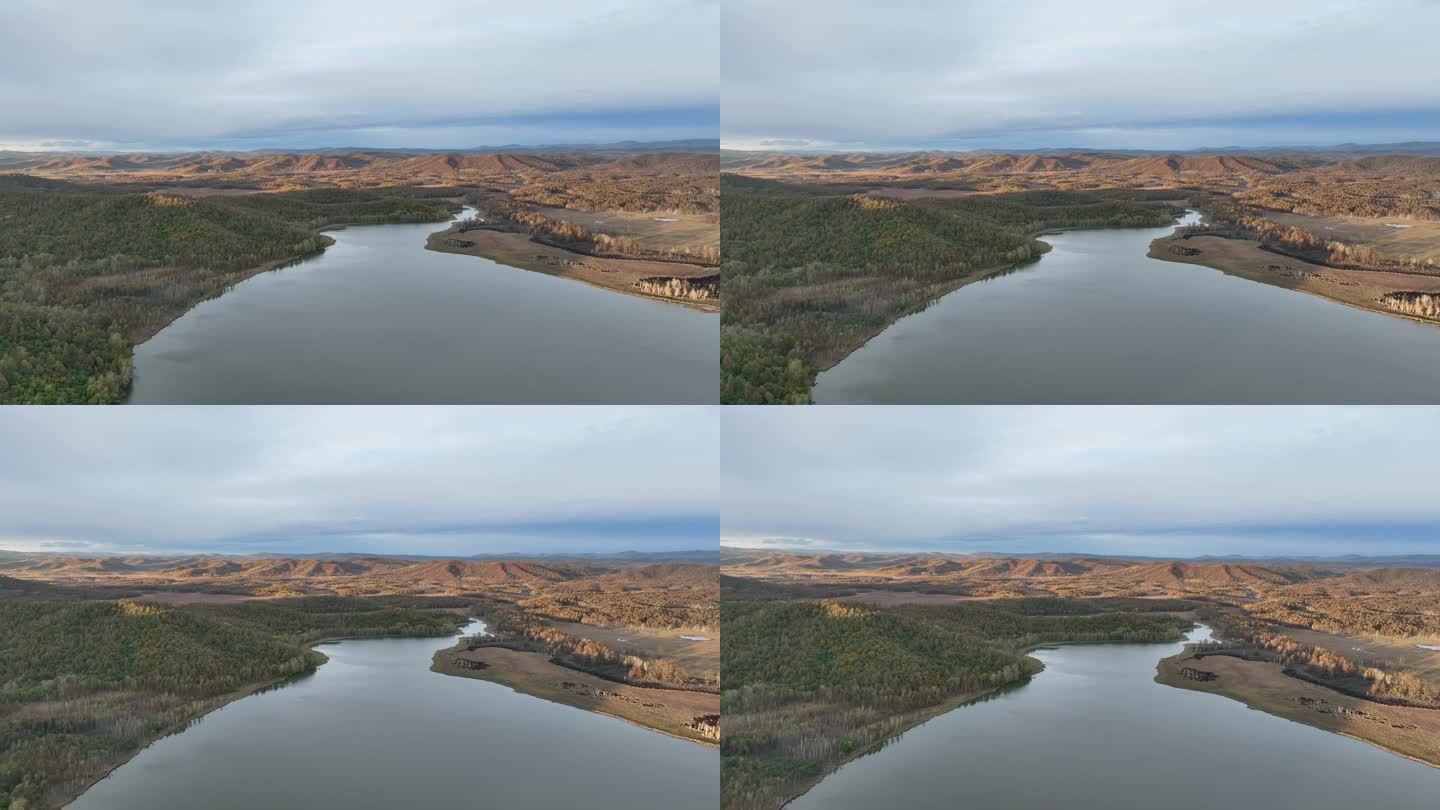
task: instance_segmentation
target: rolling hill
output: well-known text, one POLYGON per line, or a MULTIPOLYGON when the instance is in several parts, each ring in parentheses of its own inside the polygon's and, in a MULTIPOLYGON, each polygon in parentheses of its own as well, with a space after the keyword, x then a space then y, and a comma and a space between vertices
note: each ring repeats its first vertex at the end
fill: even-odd
MULTIPOLYGON (((1196 595, 1214 591, 1235 594, 1253 594, 1310 583, 1340 583, 1348 570, 1343 566, 1300 562, 1214 561, 1135 559, 1077 555, 1048 555, 1028 556, 917 554, 815 554, 723 549, 722 566, 726 575, 768 581, 856 587, 882 587, 887 590, 938 590, 982 596, 1091 596, 1132 594, 1165 595, 1196 595)), ((1347 575, 1356 577, 1385 574, 1349 571, 1347 575)))
POLYGON ((243 595, 343 594, 347 595, 409 593, 448 594, 495 590, 518 595, 528 595, 571 587, 601 593, 673 589, 712 592, 719 586, 715 564, 650 560, 652 555, 602 558, 493 559, 419 558, 377 555, 328 555, 312 557, 256 556, 83 556, 6 554, 0 557, 0 573, 20 581, 82 586, 102 594, 108 589, 127 596, 148 591, 163 593, 175 591, 243 595))

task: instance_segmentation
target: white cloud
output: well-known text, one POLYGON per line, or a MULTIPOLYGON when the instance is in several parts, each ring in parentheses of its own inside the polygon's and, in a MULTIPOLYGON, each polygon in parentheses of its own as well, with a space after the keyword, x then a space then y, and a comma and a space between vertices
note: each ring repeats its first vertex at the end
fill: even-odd
MULTIPOLYGON (((748 142, 790 138, 880 142, 901 139, 1013 138, 1054 142, 1106 129, 1188 129, 1190 124, 1216 120, 1440 110, 1440 86, 1432 78, 1440 70, 1432 40, 1440 21, 1440 5, 1430 0, 1270 0, 1219 0, 1201 5, 1131 0, 1011 0, 1007 2, 916 0, 880 5, 860 0, 799 0, 780 4, 761 0, 727 0, 722 27, 722 131, 727 141, 748 142)), ((1219 139, 1239 134, 1222 128, 1219 139)))
POLYGON ((0 548, 299 549, 482 552, 597 545, 608 551, 656 544, 711 547, 714 538, 695 537, 692 525, 716 518, 718 424, 713 407, 581 407, 204 407, 6 408, 0 416, 0 548), (609 536, 604 526, 647 522, 661 528, 635 530, 635 536, 609 536))
POLYGON ((1403 543, 1431 543, 1440 554, 1440 499, 1435 498, 1430 465, 1440 447, 1438 408, 1246 407, 1066 407, 827 407, 810 409, 726 408, 722 415, 722 536, 727 544, 785 543, 836 548, 1018 548, 1059 551, 1087 548, 1222 548, 1241 540, 1255 544, 1319 546, 1385 544, 1387 524, 1406 524, 1403 543), (1417 541, 1414 525, 1434 524, 1436 532, 1417 541))
POLYGON ((6 0, 0 12, 0 140, 19 143, 55 139, 83 139, 107 142, 195 142, 307 131, 361 133, 371 127, 473 124, 480 131, 519 117, 567 116, 715 106, 718 92, 718 4, 713 0, 543 0, 517 5, 438 0, 404 5, 378 0, 266 0, 221 4, 169 0, 99 1, 6 0))

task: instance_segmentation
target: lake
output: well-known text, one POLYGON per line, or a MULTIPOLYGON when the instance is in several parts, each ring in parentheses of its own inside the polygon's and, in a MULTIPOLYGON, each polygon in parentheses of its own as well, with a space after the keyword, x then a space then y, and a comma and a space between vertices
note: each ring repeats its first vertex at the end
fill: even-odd
MULTIPOLYGON (((1173 231, 1173 227, 1071 231, 1043 237, 1054 249, 1029 266, 957 289, 923 311, 902 319, 817 378, 812 394, 816 403, 1318 403, 1440 403, 1440 327, 1361 310, 1317 297, 1227 275, 1211 268, 1147 258, 1149 242, 1173 231)), ((1180 224, 1196 223, 1200 217, 1191 211, 1180 224)))
POLYGON ((334 404, 547 403, 717 403, 719 362, 719 315, 506 266, 482 258, 425 250, 427 236, 446 227, 443 223, 352 226, 330 234, 337 242, 317 256, 247 279, 222 295, 202 303, 135 349, 132 403, 334 404))
MULTIPOLYGON (((448 638, 351 640, 319 646, 330 658, 316 673, 282 687, 241 699, 202 718, 189 729, 158 741, 69 805, 70 810, 164 810, 203 807, 213 810, 250 810, 261 807, 303 807, 318 810, 362 810, 412 807, 495 808, 579 807, 624 810, 632 808, 712 808, 718 805, 719 761, 718 750, 641 728, 610 717, 530 697, 495 683, 429 672, 433 653, 454 643, 448 638)), ((477 621, 462 632, 478 633, 484 625, 477 621)))
MULTIPOLYGON (((1228 698, 1153 683, 1157 662, 1182 650, 1176 643, 1069 645, 1034 652, 1046 668, 1027 684, 938 717, 907 732, 879 752, 848 763, 788 806, 786 810, 858 810, 871 808, 949 810, 959 806, 1036 808, 1213 810, 1223 807, 1303 807, 1309 810, 1422 810, 1435 807, 1440 791, 1440 770, 1391 754, 1360 741, 1256 711, 1228 698)), ((1208 627, 1189 632, 1189 642, 1210 638, 1208 627)))

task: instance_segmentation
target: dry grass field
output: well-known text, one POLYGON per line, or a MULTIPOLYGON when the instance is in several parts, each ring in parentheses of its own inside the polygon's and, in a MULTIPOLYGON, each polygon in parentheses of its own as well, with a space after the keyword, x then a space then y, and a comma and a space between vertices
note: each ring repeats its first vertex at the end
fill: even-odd
POLYGON ((569 222, 593 232, 603 232, 613 236, 633 238, 648 248, 659 251, 671 251, 719 246, 718 214, 712 213, 601 211, 587 211, 570 209, 538 207, 533 210, 548 219, 569 222))
POLYGON ((636 627, 613 627, 575 622, 549 621, 549 625, 566 634, 595 641, 620 652, 628 654, 635 651, 648 657, 659 657, 673 660, 684 668, 699 671, 718 671, 720 666, 720 633, 712 628, 695 628, 663 629, 636 627))
POLYGON ((1349 216, 1312 216, 1283 212, 1266 211, 1265 216, 1283 225, 1300 227, 1323 238, 1370 245, 1387 258, 1402 261, 1415 257, 1421 260, 1432 259, 1440 265, 1440 221, 1431 221, 1395 218, 1372 218, 1349 216))
POLYGON ((1294 627, 1284 627, 1283 633, 1303 643, 1329 650, 1343 656, 1373 662, 1387 669, 1406 671, 1425 678, 1440 681, 1440 636, 1401 638, 1353 633, 1334 633, 1294 627), (1421 645, 1433 646, 1437 649, 1425 649, 1421 645))

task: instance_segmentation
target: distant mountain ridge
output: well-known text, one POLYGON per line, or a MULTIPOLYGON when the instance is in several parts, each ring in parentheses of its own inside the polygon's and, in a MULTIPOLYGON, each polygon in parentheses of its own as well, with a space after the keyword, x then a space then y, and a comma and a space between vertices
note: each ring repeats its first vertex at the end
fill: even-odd
POLYGON ((1373 591, 1380 582, 1392 589, 1440 581, 1440 558, 1431 558, 1433 567, 1411 567, 1393 562, 1381 567, 1366 567, 1335 560, 1166 559, 1082 555, 913 554, 798 553, 722 548, 721 571, 729 577, 850 588, 879 588, 891 591, 916 591, 980 597, 1013 596, 1090 596, 1122 594, 1136 596, 1212 595, 1219 593, 1244 596, 1271 594, 1298 588, 1328 590, 1362 585, 1373 591))
POLYGON ((29 559, 43 560, 48 559, 93 560, 96 564, 117 565, 142 565, 149 561, 188 559, 247 560, 308 560, 341 561, 360 559, 411 561, 459 559, 477 561, 563 561, 572 560, 597 561, 613 560, 637 563, 699 562, 719 563, 720 549, 698 549, 667 551, 568 552, 530 553, 519 552, 478 554, 465 556, 447 555, 391 554, 364 552, 301 552, 293 553, 263 552, 248 554, 207 553, 202 554, 146 553, 85 554, 71 552, 25 552, 0 549, 0 567, 4 567, 6 560, 29 559))
POLYGON ((1123 563, 1162 562, 1222 562, 1236 564, 1290 564, 1311 563, 1357 567, 1440 568, 1440 554, 1363 555, 1359 554, 1327 555, 1199 555, 1188 557, 1102 554, 1086 552, 1043 552, 1011 553, 987 551, 961 553, 955 552, 856 552, 792 549, 760 549, 722 545, 719 552, 721 560, 728 564, 737 558, 769 554, 805 557, 820 556, 840 558, 856 563, 889 559, 911 558, 920 555, 933 559, 968 561, 989 559, 1062 561, 1077 560, 1109 561, 1123 563))
POLYGON ((608 590, 714 586, 718 576, 718 559, 706 559, 706 552, 622 552, 620 556, 591 556, 559 555, 546 559, 512 557, 493 559, 367 555, 282 556, 276 555, 226 556, 221 555, 121 556, 60 555, 0 553, 0 576, 10 592, 31 587, 21 582, 42 582, 129 593, 154 590, 249 595, 311 593, 367 594, 386 593, 455 594, 497 588, 511 592, 534 593, 559 586, 589 588, 591 583, 608 590))
POLYGON ((1347 151, 1264 149, 1169 151, 1112 150, 1059 150, 946 152, 940 151, 803 153, 720 151, 721 171, 781 181, 998 191, 1126 187, 1159 188, 1198 186, 1231 190, 1257 187, 1274 178, 1280 181, 1392 180, 1440 177, 1440 148, 1440 144, 1404 145, 1409 151, 1386 151, 1380 147, 1347 151))
POLYGON ((1086 154, 1119 156, 1176 155, 1200 156, 1211 155, 1274 155, 1297 154, 1345 156, 1349 157, 1387 155, 1440 156, 1440 141, 1413 141, 1383 144, 1300 145, 1267 147, 1243 146, 1206 147, 1190 149, 1166 149, 1162 150, 1082 147, 1058 147, 999 149, 989 148, 968 150, 918 149, 869 150, 861 149, 828 150, 802 149, 748 150, 725 149, 720 143, 721 157, 768 155, 876 155, 921 154, 971 156, 1016 155, 1057 155, 1086 154))
POLYGON ((231 176, 275 176, 335 173, 383 173, 400 177, 423 177, 429 175, 543 174, 607 165, 630 170, 667 171, 694 171, 697 159, 718 160, 712 153, 678 150, 568 151, 534 149, 509 151, 479 150, 419 151, 405 150, 363 150, 308 152, 231 152, 131 153, 120 155, 60 153, 0 153, 0 170, 52 176, 157 176, 184 179, 215 179, 231 176))

